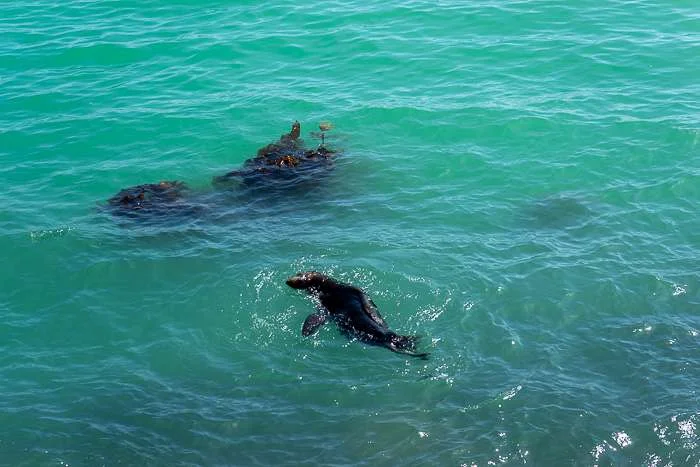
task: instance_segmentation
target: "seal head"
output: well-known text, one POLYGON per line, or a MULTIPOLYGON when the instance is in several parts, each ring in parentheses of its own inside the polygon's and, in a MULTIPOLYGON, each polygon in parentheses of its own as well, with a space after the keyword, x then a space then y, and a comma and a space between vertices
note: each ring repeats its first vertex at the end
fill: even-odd
POLYGON ((286 281, 287 285, 295 289, 308 289, 313 288, 317 289, 328 282, 328 277, 318 272, 311 271, 297 274, 288 278, 286 281))

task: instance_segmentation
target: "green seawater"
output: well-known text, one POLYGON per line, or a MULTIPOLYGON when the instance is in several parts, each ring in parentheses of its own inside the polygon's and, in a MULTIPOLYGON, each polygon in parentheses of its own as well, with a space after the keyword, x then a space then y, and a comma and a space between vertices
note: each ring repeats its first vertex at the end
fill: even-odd
POLYGON ((694 1, 359 1, 293 2, 18 0, 0 7, 0 466, 197 465, 700 466, 700 10, 694 1), (284 284, 288 275, 314 269, 364 289, 396 332, 422 335, 421 349, 432 353, 427 362, 347 339, 331 324, 309 339, 301 336, 301 325, 315 304, 284 284), (340 151, 332 171, 307 189, 246 192, 211 187, 212 177, 240 167, 260 147, 278 139, 298 118, 306 145, 315 147, 318 122, 332 121, 326 144, 340 151), (123 188, 162 180, 185 180, 203 209, 153 222, 128 221, 105 210, 106 200, 123 188))

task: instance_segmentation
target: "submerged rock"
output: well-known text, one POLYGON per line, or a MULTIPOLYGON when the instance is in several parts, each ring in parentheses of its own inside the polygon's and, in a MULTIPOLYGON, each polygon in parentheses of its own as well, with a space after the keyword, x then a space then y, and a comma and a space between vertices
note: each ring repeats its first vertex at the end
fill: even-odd
POLYGON ((189 190, 186 184, 180 181, 162 181, 157 183, 137 185, 123 189, 107 200, 108 206, 115 215, 139 216, 167 214, 190 207, 183 201, 189 190))
POLYGON ((301 138, 301 124, 295 120, 289 133, 281 135, 279 140, 260 148, 254 157, 245 161, 240 169, 233 170, 221 176, 214 177, 213 183, 218 188, 243 187, 242 191, 222 190, 211 193, 206 192, 192 193, 184 182, 175 180, 133 186, 123 189, 107 200, 106 209, 116 216, 121 216, 142 221, 147 219, 162 222, 171 219, 177 222, 185 216, 191 219, 199 216, 203 213, 210 213, 231 199, 230 195, 244 195, 252 194, 264 201, 270 200, 264 196, 267 192, 276 198, 281 189, 288 194, 290 189, 306 192, 327 174, 332 167, 335 151, 326 147, 323 132, 331 129, 330 124, 324 123, 320 125, 322 143, 315 149, 305 148, 301 138), (219 193, 225 197, 215 197, 215 193, 219 193))
MULTIPOLYGON (((249 186, 258 186, 279 181, 287 181, 291 182, 311 179, 332 168, 335 151, 325 146, 325 136, 321 145, 314 149, 306 149, 300 137, 301 131, 301 124, 295 120, 289 133, 281 136, 279 140, 263 147, 258 150, 256 156, 245 161, 242 168, 231 171, 221 176, 214 177, 213 183, 218 186, 231 183, 240 182, 249 186)), ((325 125, 320 128, 329 130, 330 126, 325 125)))

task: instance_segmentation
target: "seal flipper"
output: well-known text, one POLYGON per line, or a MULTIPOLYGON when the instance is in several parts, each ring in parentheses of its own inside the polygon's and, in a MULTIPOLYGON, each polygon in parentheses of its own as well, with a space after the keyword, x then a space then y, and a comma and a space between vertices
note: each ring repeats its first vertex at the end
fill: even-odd
POLYGON ((308 316, 304 322, 302 330, 302 335, 306 337, 313 334, 317 331, 319 327, 326 323, 328 317, 328 313, 324 311, 319 311, 308 316))
POLYGON ((388 326, 381 315, 380 315, 376 305, 365 293, 358 289, 361 296, 362 304, 364 310, 371 318, 374 322, 383 327, 388 328, 388 326))
POLYGON ((391 333, 388 340, 385 345, 389 349, 394 352, 420 358, 424 360, 428 360, 429 353, 419 353, 415 352, 416 344, 420 337, 416 336, 404 336, 391 333))

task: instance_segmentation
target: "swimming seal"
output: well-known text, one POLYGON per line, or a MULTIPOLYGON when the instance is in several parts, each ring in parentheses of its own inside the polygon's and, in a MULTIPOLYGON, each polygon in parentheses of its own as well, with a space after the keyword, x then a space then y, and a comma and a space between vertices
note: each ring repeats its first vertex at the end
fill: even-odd
POLYGON ((379 313, 375 304, 360 288, 351 285, 338 282, 331 278, 320 273, 311 271, 297 274, 287 279, 287 285, 296 289, 305 289, 310 294, 316 297, 320 303, 319 310, 307 317, 303 325, 302 332, 303 337, 311 335, 330 319, 336 322, 341 332, 349 337, 354 337, 366 343, 385 347, 395 352, 426 359, 429 353, 419 353, 415 351, 418 336, 403 336, 391 331, 386 323, 379 313))

